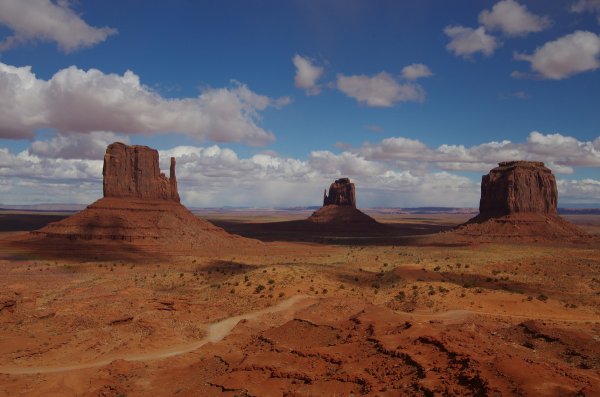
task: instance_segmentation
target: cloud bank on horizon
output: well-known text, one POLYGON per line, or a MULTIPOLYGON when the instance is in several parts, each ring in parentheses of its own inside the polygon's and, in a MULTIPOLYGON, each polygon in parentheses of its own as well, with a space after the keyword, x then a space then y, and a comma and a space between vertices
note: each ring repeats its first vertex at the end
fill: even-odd
MULTIPOLYGON (((357 183, 359 206, 478 206, 479 177, 501 161, 518 159, 544 161, 557 175, 561 203, 600 205, 600 133, 597 129, 600 82, 600 1, 575 0, 558 9, 524 1, 501 0, 484 9, 457 7, 460 11, 436 26, 424 26, 423 39, 396 30, 398 23, 377 30, 397 7, 376 15, 366 1, 344 11, 349 24, 320 24, 315 15, 298 5, 299 22, 310 25, 316 38, 285 36, 294 23, 283 29, 275 20, 267 20, 233 39, 216 32, 207 39, 213 46, 203 47, 202 35, 193 44, 202 47, 202 56, 190 55, 191 73, 176 73, 177 59, 160 60, 162 51, 183 51, 183 45, 155 46, 153 58, 124 56, 134 43, 136 21, 106 19, 106 8, 98 7, 78 11, 84 4, 46 0, 1 0, 0 23, 6 30, 0 44, 0 203, 68 202, 85 204, 101 196, 102 157, 106 146, 114 141, 158 147, 164 168, 170 155, 177 158, 181 194, 185 203, 196 206, 297 206, 318 204, 321 190, 337 177, 348 176, 357 183), (510 126, 519 131, 484 135, 495 126, 484 117, 499 112, 516 119, 510 126), (285 45, 277 46, 277 32, 264 32, 274 43, 272 49, 245 37, 259 33, 264 25, 277 27, 285 45), (241 58, 231 58, 233 76, 221 73, 228 61, 216 44, 236 46, 241 58), (363 35, 335 42, 350 27, 363 35), (369 19, 377 15, 377 21, 358 26, 355 18, 369 19), (564 106, 565 115, 544 110, 564 106), (492 86, 497 90, 486 97, 479 94, 492 86), (373 133, 382 134, 372 143, 373 133), (199 79, 189 83, 189 74, 199 79), (546 94, 559 91, 563 97, 546 94), (52 63, 44 62, 50 52, 52 63), (465 125, 471 132, 460 133, 465 125), (569 102, 583 96, 578 104, 569 102), (391 36, 382 40, 382 31, 391 36)), ((190 40, 171 25, 171 43, 190 40)), ((181 26, 194 23, 193 12, 181 13, 181 26)), ((339 13, 341 4, 331 0, 328 7, 339 13)), ((170 10, 160 10, 150 17, 159 18, 170 10)), ((239 10, 244 17, 257 10, 239 10)))
MULTIPOLYGON (((562 176, 574 173, 574 167, 600 167, 600 136, 595 141, 582 142, 572 137, 559 134, 545 134, 535 131, 530 133, 525 142, 515 143, 508 141, 484 143, 470 147, 446 144, 436 147, 430 147, 422 142, 404 137, 386 138, 376 143, 366 143, 356 148, 350 147, 340 153, 324 150, 311 151, 307 159, 298 159, 265 152, 242 158, 233 149, 216 146, 178 146, 160 151, 162 169, 169 169, 169 157, 176 157, 180 192, 185 201, 196 206, 245 206, 266 207, 315 205, 319 203, 321 190, 341 175, 351 175, 360 193, 360 200, 370 206, 433 206, 453 206, 476 207, 479 199, 479 182, 453 172, 462 171, 485 173, 500 161, 545 159, 547 164, 557 175, 561 199, 571 203, 588 203, 600 200, 600 181, 590 178, 569 181, 562 176)), ((6 181, 4 192, 18 192, 39 183, 44 188, 38 191, 39 198, 54 197, 60 202, 68 202, 74 192, 90 201, 101 197, 102 158, 107 145, 117 140, 129 143, 128 139, 108 132, 93 132, 89 138, 82 135, 66 138, 59 136, 46 141, 33 141, 26 150, 16 154, 0 147, 0 180, 6 181), (84 194, 81 187, 88 189, 84 194)))

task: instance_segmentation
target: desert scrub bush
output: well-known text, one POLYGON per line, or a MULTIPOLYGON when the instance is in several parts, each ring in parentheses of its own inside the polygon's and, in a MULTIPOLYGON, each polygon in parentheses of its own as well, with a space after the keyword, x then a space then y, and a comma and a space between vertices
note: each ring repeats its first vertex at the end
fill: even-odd
POLYGON ((265 289, 265 286, 261 284, 257 285, 255 289, 255 293, 259 293, 265 289))

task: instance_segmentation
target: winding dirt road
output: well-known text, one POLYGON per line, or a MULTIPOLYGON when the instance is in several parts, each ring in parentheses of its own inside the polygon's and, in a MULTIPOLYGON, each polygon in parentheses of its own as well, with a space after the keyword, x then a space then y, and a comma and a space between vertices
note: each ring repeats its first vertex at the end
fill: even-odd
MULTIPOLYGON (((253 312, 230 317, 207 325, 207 335, 199 340, 182 344, 174 345, 161 349, 138 354, 125 353, 101 358, 97 360, 79 364, 26 367, 0 367, 0 374, 21 375, 65 372, 99 367, 107 365, 116 360, 135 361, 146 361, 157 360, 189 353, 200 348, 206 344, 219 342, 227 336, 240 321, 255 319, 263 315, 290 310, 293 314, 300 309, 306 307, 314 301, 314 297, 303 295, 296 295, 274 306, 253 312)), ((451 321, 462 321, 473 315, 479 315, 519 319, 535 319, 562 322, 577 322, 600 323, 599 319, 577 319, 557 318, 491 313, 479 311, 457 309, 436 313, 424 313, 395 311, 408 317, 435 318, 451 321)))
POLYGON ((309 296, 300 295, 296 295, 273 306, 253 312, 230 317, 208 325, 207 328, 207 335, 203 338, 199 340, 183 344, 175 345, 163 349, 137 354, 123 354, 106 357, 93 361, 84 363, 69 365, 38 366, 32 367, 0 367, 0 374, 19 375, 52 373, 65 372, 99 367, 107 365, 116 360, 135 361, 148 361, 162 359, 179 355, 191 352, 203 346, 208 343, 215 343, 225 338, 240 321, 255 319, 263 315, 294 309, 293 312, 297 311, 300 307, 305 307, 307 301, 312 301, 309 296))

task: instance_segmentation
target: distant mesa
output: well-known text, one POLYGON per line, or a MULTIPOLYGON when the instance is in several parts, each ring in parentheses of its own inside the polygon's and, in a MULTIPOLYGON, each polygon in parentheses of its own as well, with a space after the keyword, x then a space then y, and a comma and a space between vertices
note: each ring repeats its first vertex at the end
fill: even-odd
POLYGON ((377 221, 356 208, 356 202, 355 185, 351 182, 349 178, 341 178, 336 180, 330 185, 329 192, 325 191, 323 202, 323 207, 313 213, 306 221, 317 223, 326 224, 356 225, 369 226, 377 225, 382 226, 377 221))
POLYGON ((539 213, 553 216, 557 214, 557 201, 558 193, 555 178, 550 169, 544 166, 544 162, 516 161, 502 162, 498 166, 482 177, 480 208, 480 217, 484 218, 523 213, 539 213))
MULTIPOLYGON (((145 245, 161 253, 171 254, 196 249, 240 247, 247 243, 257 244, 258 242, 229 234, 222 229, 194 215, 180 203, 175 172, 176 160, 171 158, 169 179, 160 172, 158 151, 145 146, 129 146, 122 143, 109 144, 104 157, 103 176, 103 189, 104 197, 90 205, 86 209, 60 221, 51 223, 41 229, 31 233, 38 243, 53 246, 62 241, 81 242, 84 250, 87 244, 122 243, 145 245)), ((68 245, 61 248, 68 250, 68 245)))
POLYGON ((581 237, 586 235, 574 225, 560 217, 557 210, 557 204, 558 192, 555 178, 550 169, 544 166, 544 162, 522 161, 501 162, 501 164, 482 177, 479 214, 464 224, 459 226, 457 230, 460 234, 505 237, 532 237, 545 239, 581 237))

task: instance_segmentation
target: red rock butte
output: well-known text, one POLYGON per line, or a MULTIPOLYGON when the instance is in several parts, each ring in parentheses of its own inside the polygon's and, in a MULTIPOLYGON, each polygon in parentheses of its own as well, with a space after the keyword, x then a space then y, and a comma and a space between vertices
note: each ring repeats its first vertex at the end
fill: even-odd
POLYGON ((557 201, 558 193, 555 178, 550 169, 544 166, 544 162, 514 161, 502 162, 488 174, 483 176, 481 186, 480 215, 489 217, 519 213, 536 213, 557 215, 557 201))
POLYGON ((341 178, 336 180, 330 185, 329 194, 325 190, 323 202, 323 206, 312 214, 307 220, 311 222, 322 224, 337 224, 346 227, 353 225, 362 226, 382 226, 377 221, 356 208, 356 202, 355 185, 351 182, 349 178, 341 178))
POLYGON ((324 195, 323 206, 332 205, 356 207, 355 187, 354 183, 351 183, 349 178, 340 178, 330 185, 329 195, 325 189, 324 195))
POLYGON ((175 172, 175 158, 171 156, 170 177, 166 178, 164 174, 160 172, 158 151, 146 146, 130 146, 117 142, 108 146, 104 157, 103 176, 103 189, 104 197, 112 197, 123 198, 130 197, 135 198, 180 201, 175 172))
POLYGON ((37 243, 49 245, 67 251, 72 247, 79 247, 82 251, 87 246, 110 243, 113 250, 117 248, 115 244, 129 247, 133 244, 140 244, 161 253, 174 254, 198 250, 242 247, 247 244, 255 245, 259 242, 230 234, 193 214, 180 203, 175 172, 175 159, 171 158, 169 179, 160 172, 158 151, 145 146, 129 146, 122 143, 109 144, 104 157, 103 178, 103 187, 104 197, 90 205, 84 210, 66 219, 48 224, 30 235, 37 243), (61 241, 71 242, 62 247, 58 246, 61 241))
POLYGON ((586 237, 584 233, 575 226, 558 215, 557 206, 558 192, 555 178, 550 169, 544 166, 544 162, 522 161, 510 161, 501 163, 486 175, 482 176, 480 205, 478 215, 456 229, 458 233, 467 235, 516 238, 530 237, 540 239, 573 238, 586 237))

